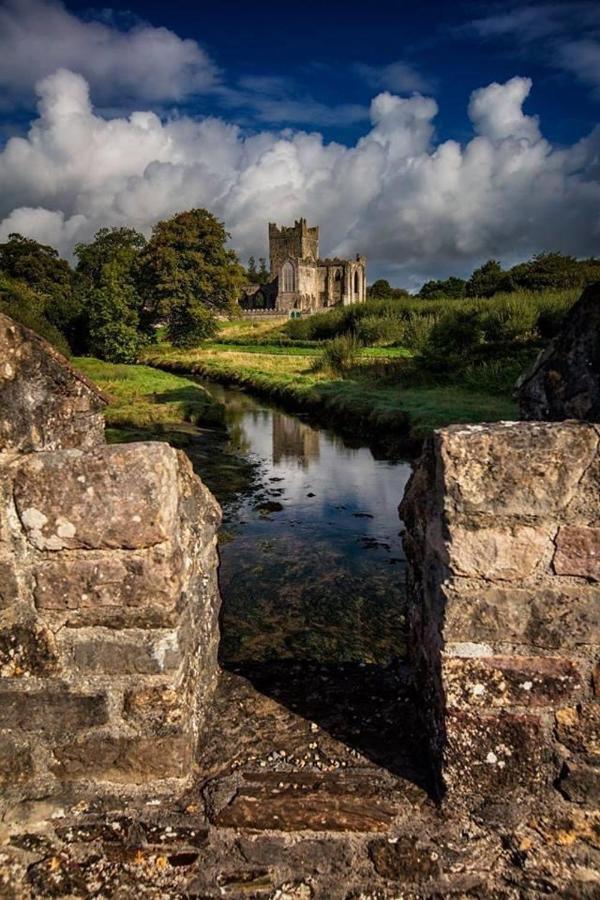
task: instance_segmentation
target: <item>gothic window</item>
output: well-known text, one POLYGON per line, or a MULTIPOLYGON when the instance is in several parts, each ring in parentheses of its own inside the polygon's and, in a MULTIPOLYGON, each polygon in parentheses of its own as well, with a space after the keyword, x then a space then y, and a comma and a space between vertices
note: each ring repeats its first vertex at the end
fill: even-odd
POLYGON ((339 270, 337 270, 335 274, 335 281, 341 281, 341 274, 339 270))
POLYGON ((284 263, 282 270, 282 291, 285 293, 293 292, 296 290, 295 285, 295 273, 294 268, 291 262, 288 261, 284 263))
POLYGON ((354 276, 354 293, 357 297, 359 294, 359 275, 358 271, 355 271, 354 276))

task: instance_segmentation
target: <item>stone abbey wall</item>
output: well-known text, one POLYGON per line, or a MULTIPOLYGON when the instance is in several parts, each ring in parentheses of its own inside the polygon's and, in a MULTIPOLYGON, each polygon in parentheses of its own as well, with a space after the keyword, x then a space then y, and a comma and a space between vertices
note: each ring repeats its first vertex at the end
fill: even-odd
POLYGON ((0 315, 2 429, 0 436, 0 814, 5 820, 42 817, 82 796, 135 791, 160 792, 183 784, 190 778, 203 720, 217 679, 218 609, 216 530, 221 515, 216 501, 195 475, 186 456, 163 442, 106 446, 101 413, 103 398, 39 337, 0 315))
POLYGON ((406 548, 409 561, 411 609, 410 644, 423 717, 440 790, 452 803, 523 803, 554 789, 573 802, 596 807, 600 798, 600 706, 600 427, 587 423, 569 421, 558 423, 500 423, 488 426, 454 426, 437 431, 430 441, 410 482, 400 510, 407 527, 406 548))

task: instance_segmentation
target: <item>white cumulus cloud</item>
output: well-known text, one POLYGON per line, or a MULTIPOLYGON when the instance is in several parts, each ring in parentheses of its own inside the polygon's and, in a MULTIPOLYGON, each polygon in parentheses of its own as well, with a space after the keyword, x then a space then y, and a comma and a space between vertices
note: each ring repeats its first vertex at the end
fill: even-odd
POLYGON ((318 132, 266 130, 250 135, 222 119, 178 117, 162 121, 154 112, 136 112, 127 117, 107 119, 94 112, 85 78, 63 68, 39 82, 39 114, 25 137, 12 137, 0 153, 0 240, 14 230, 53 244, 67 256, 76 241, 89 239, 100 226, 129 224, 147 233, 157 220, 193 206, 207 207, 225 221, 240 257, 265 255, 267 221, 290 222, 302 215, 321 225, 322 254, 367 253, 371 278, 384 274, 400 283, 412 284, 427 277, 467 271, 491 255, 510 261, 544 249, 559 249, 579 255, 598 253, 600 235, 599 131, 569 148, 554 148, 542 135, 537 118, 524 113, 522 107, 532 85, 528 78, 515 78, 474 91, 469 106, 474 136, 465 144, 435 141, 436 101, 417 95, 405 98, 382 92, 371 102, 371 128, 351 147, 326 142, 318 132))
POLYGON ((179 101, 189 95, 211 89, 219 79, 217 69, 205 50, 196 41, 181 38, 166 28, 140 24, 123 30, 99 20, 85 21, 69 12, 60 0, 4 0, 0 4, 0 86, 2 90, 2 106, 8 106, 27 98, 35 82, 61 67, 69 68, 85 76, 93 88, 95 101, 107 105, 117 100, 122 104, 133 98, 150 102, 179 101))

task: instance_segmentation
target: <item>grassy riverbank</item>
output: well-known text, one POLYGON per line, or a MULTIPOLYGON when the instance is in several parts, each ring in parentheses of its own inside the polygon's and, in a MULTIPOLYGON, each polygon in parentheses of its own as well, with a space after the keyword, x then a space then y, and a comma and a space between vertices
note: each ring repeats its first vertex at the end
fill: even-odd
POLYGON ((433 429, 452 422, 476 422, 515 418, 516 407, 508 391, 502 393, 449 383, 437 383, 435 379, 416 379, 412 359, 406 353, 387 358, 366 353, 357 359, 355 366, 343 377, 325 371, 314 371, 314 353, 272 353, 267 346, 259 353, 254 347, 250 352, 241 348, 207 346, 189 350, 178 350, 166 344, 160 344, 146 351, 145 361, 172 372, 193 374, 244 387, 297 410, 303 410, 359 433, 396 439, 401 438, 418 441, 433 429))
POLYGON ((102 391, 110 402, 105 411, 106 425, 112 428, 132 428, 157 432, 168 430, 183 423, 210 426, 223 425, 223 411, 221 405, 196 382, 186 378, 143 365, 110 364, 93 358, 77 357, 71 359, 72 364, 90 378, 102 391))

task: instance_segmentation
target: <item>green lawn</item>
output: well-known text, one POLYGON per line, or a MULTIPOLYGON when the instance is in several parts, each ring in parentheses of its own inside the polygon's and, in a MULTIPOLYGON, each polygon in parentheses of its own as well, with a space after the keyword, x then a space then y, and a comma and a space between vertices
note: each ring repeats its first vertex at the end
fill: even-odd
POLYGON ((435 428, 455 422, 473 423, 517 418, 516 406, 506 390, 482 391, 467 385, 425 382, 418 384, 409 352, 400 348, 393 354, 363 351, 351 373, 342 378, 329 372, 314 370, 315 354, 295 348, 293 353, 273 352, 266 348, 232 346, 226 349, 220 345, 210 344, 191 350, 177 350, 166 343, 148 349, 144 357, 150 364, 178 373, 190 373, 242 386, 297 409, 320 413, 326 418, 362 433, 394 434, 419 439, 435 428))
POLYGON ((220 425, 224 422, 222 406, 216 401, 199 385, 188 378, 162 371, 143 365, 110 364, 93 358, 76 357, 71 360, 73 365, 95 382, 110 401, 105 411, 106 424, 114 428, 127 427, 157 430, 165 429, 181 423, 188 423, 208 425, 220 425))

